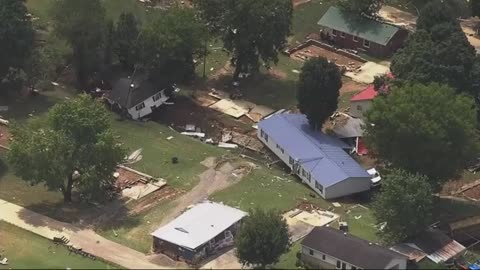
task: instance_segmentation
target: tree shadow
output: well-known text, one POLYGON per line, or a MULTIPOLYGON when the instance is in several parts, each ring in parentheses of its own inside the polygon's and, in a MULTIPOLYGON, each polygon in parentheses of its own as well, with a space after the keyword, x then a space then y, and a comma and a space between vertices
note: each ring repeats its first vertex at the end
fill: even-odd
POLYGON ((2 180, 5 175, 6 175, 8 171, 8 167, 6 161, 1 155, 3 150, 0 150, 0 181, 2 180))
POLYGON ((42 202, 30 205, 25 209, 18 213, 19 218, 28 224, 36 227, 40 227, 44 226, 55 231, 61 231, 65 228, 75 231, 90 228, 103 230, 103 229, 112 227, 112 225, 124 227, 133 227, 138 225, 141 220, 129 214, 129 210, 125 200, 119 199, 114 200, 102 205, 74 202, 76 203, 68 203, 58 202, 54 203, 42 202))
POLYGON ((245 78, 240 80, 240 85, 236 86, 232 85, 232 74, 227 74, 221 75, 214 79, 210 80, 207 84, 209 88, 214 88, 232 94, 241 93, 243 99, 254 103, 258 105, 263 105, 271 107, 275 109, 290 108, 294 107, 297 103, 296 96, 296 81, 289 79, 281 79, 267 73, 259 73, 247 78, 245 78))

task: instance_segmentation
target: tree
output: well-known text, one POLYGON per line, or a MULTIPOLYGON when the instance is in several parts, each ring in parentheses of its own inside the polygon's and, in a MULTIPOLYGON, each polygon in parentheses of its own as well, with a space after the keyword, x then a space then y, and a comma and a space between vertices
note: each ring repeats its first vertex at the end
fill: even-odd
POLYGON ((443 0, 431 0, 421 9, 419 17, 417 18, 416 25, 417 30, 425 30, 431 32, 433 28, 447 24, 451 24, 460 29, 460 25, 456 19, 454 12, 447 2, 443 0))
POLYGON ((480 16, 480 1, 478 0, 470 0, 469 2, 472 15, 473 16, 480 16))
POLYGON ((301 112, 306 115, 312 128, 317 130, 321 128, 325 121, 334 113, 337 108, 339 95, 339 91, 342 86, 341 73, 335 63, 329 61, 325 58, 320 57, 318 58, 313 58, 306 62, 302 68, 299 79, 297 96, 298 106, 301 112))
POLYGON ((138 61, 138 40, 140 29, 139 31, 137 19, 132 13, 122 13, 117 21, 114 33, 114 52, 124 69, 131 70, 134 68, 134 64, 138 61))
POLYGON ((373 204, 373 214, 378 222, 386 222, 386 225, 381 233, 382 238, 388 243, 397 243, 406 239, 417 235, 427 228, 431 223, 431 213, 433 209, 433 191, 426 177, 418 174, 411 174, 402 170, 394 170, 383 177, 382 182, 381 192, 376 198, 373 204))
POLYGON ((25 77, 23 69, 28 61, 34 44, 34 33, 32 25, 24 0, 2 0, 0 3, 0 87, 0 93, 5 93, 6 90, 17 90, 23 85, 24 79, 20 80, 18 78, 25 77))
POLYGON ((379 11, 383 5, 384 4, 384 0, 342 0, 339 4, 342 9, 346 11, 355 13, 369 17, 377 17, 379 11))
POLYGON ((279 213, 273 210, 263 210, 258 208, 250 211, 248 216, 244 220, 238 233, 235 239, 235 243, 239 260, 243 265, 260 266, 262 270, 268 265, 278 262, 279 257, 288 250, 291 244, 289 238, 288 226, 285 221, 279 213))
POLYGON ((412 84, 400 88, 392 87, 387 96, 375 99, 371 108, 366 112, 365 135, 366 142, 379 159, 396 168, 400 168, 412 173, 417 173, 427 176, 433 188, 438 189, 446 181, 459 173, 476 155, 478 147, 476 129, 476 111, 474 99, 463 95, 456 95, 450 87, 433 83, 428 85, 412 84))
POLYGON ((103 62, 103 48, 106 23, 105 14, 105 10, 100 0, 60 0, 54 2, 52 10, 52 19, 54 30, 64 39, 68 42, 73 51, 73 64, 75 68, 78 83, 80 87, 86 87, 89 80, 94 72, 97 71, 103 62))
POLYGON ((476 95, 479 91, 479 87, 475 82, 476 78, 474 76, 473 69, 477 60, 475 50, 468 41, 457 20, 448 12, 449 8, 440 2, 434 1, 426 5, 417 21, 417 31, 410 35, 405 47, 395 54, 392 60, 391 68, 392 72, 396 79, 407 81, 419 82, 425 84, 435 82, 449 85, 459 92, 467 92, 476 95))
POLYGON ((203 18, 207 21, 212 32, 219 36, 223 42, 224 47, 231 55, 231 62, 235 69, 233 77, 236 82, 238 80, 240 73, 248 73, 257 72, 260 67, 260 59, 267 68, 273 63, 278 63, 278 53, 287 45, 287 38, 291 32, 291 23, 293 11, 292 1, 288 0, 244 0, 240 1, 232 0, 196 0, 195 2, 203 18))
POLYGON ((108 113, 102 104, 93 100, 90 96, 84 94, 74 99, 56 105, 48 112, 46 120, 38 119, 25 126, 17 126, 13 129, 12 133, 15 138, 7 157, 17 175, 33 185, 43 183, 48 189, 56 191, 61 190, 63 194, 65 202, 70 202, 72 198, 72 189, 76 188, 86 199, 99 200, 103 199, 107 191, 112 187, 114 179, 112 174, 116 166, 124 158, 124 151, 115 140, 110 128, 108 113))
POLYGON ((109 68, 112 64, 112 54, 114 43, 114 35, 115 29, 114 24, 112 20, 108 20, 106 24, 105 33, 104 57, 104 63, 105 67, 109 68))
POLYGON ((193 78, 195 68, 194 63, 194 59, 203 55, 204 51, 204 42, 206 38, 206 30, 203 22, 197 17, 192 9, 188 8, 183 8, 175 7, 166 11, 157 11, 148 22, 144 25, 140 34, 140 66, 146 70, 153 82, 166 80, 170 83, 174 83, 183 81, 187 81, 193 78))

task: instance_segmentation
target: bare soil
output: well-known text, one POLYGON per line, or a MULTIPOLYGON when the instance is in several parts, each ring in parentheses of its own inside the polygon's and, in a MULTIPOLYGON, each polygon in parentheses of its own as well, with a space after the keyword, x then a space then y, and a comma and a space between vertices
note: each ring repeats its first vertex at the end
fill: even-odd
POLYGON ((360 90, 364 90, 368 85, 369 84, 364 84, 353 81, 347 81, 349 82, 344 82, 341 89, 340 88, 340 93, 341 95, 346 93, 360 91, 360 90))
POLYGON ((180 197, 183 193, 183 191, 174 188, 170 186, 166 185, 159 190, 143 198, 130 210, 129 214, 134 214, 132 215, 138 214, 142 212, 147 211, 162 202, 174 198, 180 197))
POLYGON ((234 130, 244 134, 247 131, 240 127, 239 123, 251 126, 254 123, 246 117, 236 120, 210 108, 201 106, 188 97, 179 97, 174 100, 175 106, 163 106, 156 111, 151 117, 156 121, 171 126, 177 130, 184 131, 186 124, 192 124, 200 128, 202 132, 206 133, 206 138, 212 138, 215 140, 219 140, 224 129, 234 130))
POLYGON ((0 145, 6 146, 10 143, 10 139, 11 135, 9 132, 8 128, 6 126, 0 125, 0 145))
POLYGON ((287 79, 287 74, 284 72, 280 70, 273 68, 271 68, 268 72, 271 76, 275 78, 281 80, 283 80, 287 79))
POLYGON ((304 61, 314 57, 324 57, 331 61, 335 62, 337 65, 344 66, 350 66, 353 68, 360 67, 363 63, 355 59, 342 55, 330 50, 316 46, 312 45, 301 50, 297 51, 290 56, 291 57, 296 60, 304 61))

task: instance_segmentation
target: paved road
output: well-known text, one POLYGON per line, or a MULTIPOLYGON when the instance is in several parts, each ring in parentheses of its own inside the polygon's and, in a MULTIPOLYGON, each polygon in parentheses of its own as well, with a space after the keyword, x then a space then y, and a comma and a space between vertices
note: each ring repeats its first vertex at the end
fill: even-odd
POLYGON ((129 269, 167 269, 167 267, 153 263, 148 259, 146 255, 142 253, 106 239, 89 229, 81 229, 70 224, 61 222, 0 199, 0 219, 19 227, 44 237, 51 239, 63 236, 67 237, 74 246, 80 247, 85 251, 96 256, 113 263, 129 269))

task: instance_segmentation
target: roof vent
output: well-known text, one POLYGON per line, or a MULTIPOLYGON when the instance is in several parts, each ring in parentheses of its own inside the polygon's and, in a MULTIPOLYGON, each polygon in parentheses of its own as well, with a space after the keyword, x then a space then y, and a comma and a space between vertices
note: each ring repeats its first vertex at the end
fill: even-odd
POLYGON ((345 236, 347 236, 347 233, 345 232, 342 234, 345 236))
POLYGON ((136 86, 132 83, 131 85, 130 83, 130 87, 133 88, 136 86))
POLYGON ((372 244, 370 241, 369 243, 370 247, 372 244))
POLYGON ((175 229, 179 231, 184 233, 188 233, 188 231, 184 229, 179 227, 175 227, 175 229))

